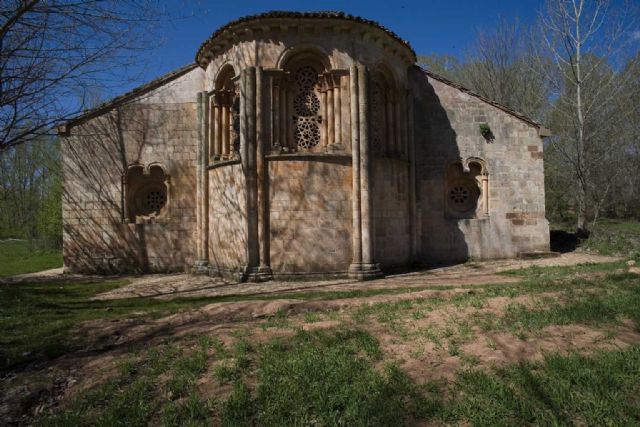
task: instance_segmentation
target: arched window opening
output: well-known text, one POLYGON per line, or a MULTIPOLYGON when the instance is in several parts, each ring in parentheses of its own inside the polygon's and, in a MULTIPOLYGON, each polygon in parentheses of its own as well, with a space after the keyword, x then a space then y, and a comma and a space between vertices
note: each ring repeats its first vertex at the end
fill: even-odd
POLYGON ((230 65, 226 65, 219 72, 215 82, 212 99, 210 127, 211 133, 211 155, 214 160, 227 160, 236 157, 239 149, 239 88, 236 81, 235 71, 230 65))
POLYGON ((128 222, 135 223, 141 222, 157 218, 165 214, 167 210, 169 202, 169 178, 160 165, 151 165, 147 170, 141 165, 134 165, 128 169, 125 179, 125 189, 126 217, 128 222))
POLYGON ((466 169, 460 161, 452 164, 447 168, 445 184, 445 201, 446 211, 449 216, 456 218, 475 218, 488 215, 488 177, 483 162, 479 161, 466 161, 467 167, 466 169))
POLYGON ((402 127, 405 126, 405 118, 402 113, 402 105, 401 101, 403 98, 399 94, 391 74, 385 67, 380 66, 371 73, 371 128, 373 148, 375 154, 379 156, 390 157, 402 157, 405 153, 405 149, 404 136, 402 127))
POLYGON ((371 136, 374 153, 379 156, 384 156, 389 155, 390 148, 388 142, 388 119, 387 115, 389 102, 388 101, 389 91, 387 82, 383 75, 378 72, 374 72, 371 81, 371 119, 372 123, 371 130, 371 136))
POLYGON ((340 78, 329 71, 329 61, 324 55, 317 51, 304 48, 290 55, 283 61, 281 77, 275 81, 274 106, 277 110, 273 120, 274 132, 274 148, 285 152, 300 151, 309 151, 316 152, 341 142, 341 122, 338 116, 340 109, 340 78))

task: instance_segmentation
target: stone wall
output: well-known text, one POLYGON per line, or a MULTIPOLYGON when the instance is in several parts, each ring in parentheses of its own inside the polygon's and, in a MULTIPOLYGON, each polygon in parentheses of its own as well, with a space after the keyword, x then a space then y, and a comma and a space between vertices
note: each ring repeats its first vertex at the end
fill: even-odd
POLYGON ((246 209, 246 188, 244 175, 240 164, 234 164, 214 168, 209 171, 209 262, 211 267, 222 272, 241 271, 246 264, 247 240, 246 209))
POLYGON ((318 158, 309 160, 269 160, 270 243, 271 267, 275 273, 324 272, 346 272, 352 259, 351 244, 352 215, 351 204, 351 188, 352 184, 351 169, 347 159, 318 158))
POLYGON ((115 106, 101 115, 70 127, 68 136, 62 138, 63 202, 63 251, 65 270, 72 272, 105 272, 182 270, 194 262, 196 211, 195 191, 197 140, 195 93, 190 90, 197 87, 201 70, 195 70, 128 103, 115 106), (169 201, 162 216, 147 223, 132 224, 128 222, 123 208, 124 200, 122 177, 128 166, 136 163, 146 165, 154 162, 161 164, 170 176, 169 201))
POLYGON ((536 127, 451 85, 427 76, 415 67, 411 72, 411 91, 414 97, 414 129, 416 168, 417 232, 419 236, 419 260, 426 264, 481 259, 515 257, 517 253, 549 249, 549 236, 548 223, 544 216, 545 208, 544 195, 543 144, 536 127), (486 161, 489 178, 489 215, 470 219, 457 219, 448 217, 445 211, 445 174, 447 165, 452 161, 477 157, 486 161), (494 138, 487 141, 480 133, 478 126, 486 122, 491 128, 494 138))
POLYGON ((374 159, 373 168, 373 210, 375 234, 375 260, 382 264, 382 269, 405 267, 410 263, 410 248, 409 201, 409 190, 408 161, 399 159, 382 157, 374 159))

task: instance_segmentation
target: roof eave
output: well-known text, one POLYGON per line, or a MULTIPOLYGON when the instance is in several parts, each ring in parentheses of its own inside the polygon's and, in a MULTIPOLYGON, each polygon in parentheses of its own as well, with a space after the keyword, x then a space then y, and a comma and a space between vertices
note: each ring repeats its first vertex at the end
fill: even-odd
POLYGON ((538 135, 543 138, 552 135, 551 131, 540 123, 539 123, 523 114, 497 102, 491 100, 467 88, 444 77, 430 71, 418 65, 416 65, 421 71, 430 77, 447 85, 455 88, 488 104, 493 106, 518 119, 538 129, 538 135))

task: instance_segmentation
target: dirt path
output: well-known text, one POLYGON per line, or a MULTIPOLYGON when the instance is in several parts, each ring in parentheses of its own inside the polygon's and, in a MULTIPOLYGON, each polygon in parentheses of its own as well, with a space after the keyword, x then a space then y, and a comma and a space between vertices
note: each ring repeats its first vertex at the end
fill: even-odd
POLYGON ((383 279, 374 280, 365 283, 348 280, 312 281, 274 281, 263 283, 241 283, 225 281, 217 278, 184 274, 162 275, 149 275, 132 279, 129 285, 98 295, 96 299, 104 300, 141 297, 149 297, 167 299, 182 297, 207 297, 237 295, 263 295, 289 292, 332 291, 346 291, 358 289, 368 289, 418 287, 424 287, 440 285, 452 285, 461 286, 516 282, 518 278, 496 274, 504 271, 535 266, 568 266, 589 263, 619 262, 620 258, 603 256, 580 252, 573 252, 550 258, 530 260, 502 260, 475 262, 405 274, 391 275, 383 279))

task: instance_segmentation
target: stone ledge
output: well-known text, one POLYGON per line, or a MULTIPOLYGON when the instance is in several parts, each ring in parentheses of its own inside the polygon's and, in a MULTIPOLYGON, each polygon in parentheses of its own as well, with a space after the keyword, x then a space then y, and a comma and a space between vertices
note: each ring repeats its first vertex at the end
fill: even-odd
POLYGON ((216 169, 221 167, 239 164, 241 163, 241 159, 231 159, 229 160, 223 160, 215 161, 214 163, 210 163, 207 167, 207 171, 208 170, 216 169))
POLYGON ((294 161, 306 161, 311 160, 344 163, 344 164, 351 163, 352 154, 342 153, 322 153, 300 152, 294 153, 269 154, 265 157, 269 161, 285 161, 289 160, 294 161))

